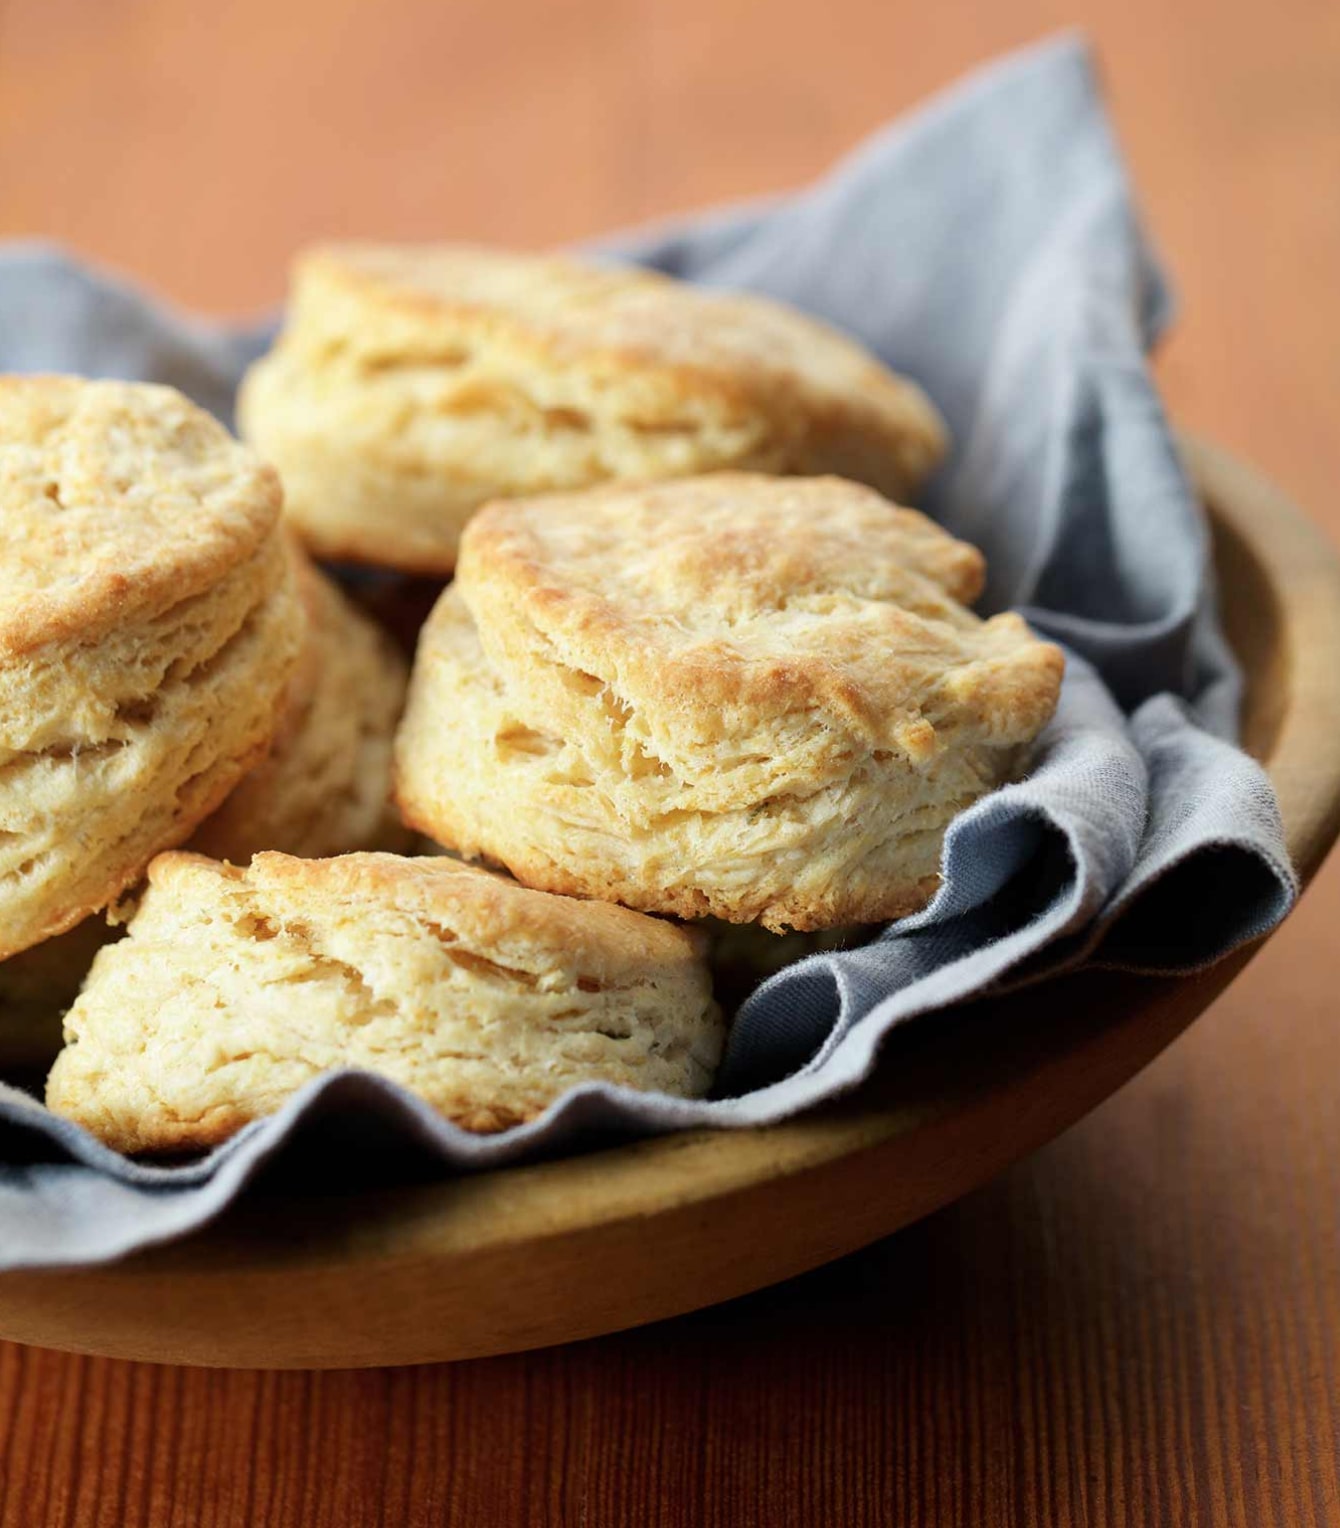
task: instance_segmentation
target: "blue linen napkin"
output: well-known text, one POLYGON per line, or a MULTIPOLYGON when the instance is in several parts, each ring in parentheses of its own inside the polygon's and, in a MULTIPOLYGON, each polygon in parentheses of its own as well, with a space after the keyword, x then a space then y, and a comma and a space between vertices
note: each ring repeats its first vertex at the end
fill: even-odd
MULTIPOLYGON (((1004 59, 874 137, 818 184, 789 198, 610 240, 597 249, 712 285, 764 291, 836 322, 924 385, 948 418, 956 448, 928 494, 929 512, 985 550, 991 570, 984 608, 1020 605, 1036 628, 1066 645, 1070 660, 1060 705, 1029 777, 986 798, 952 824, 944 847, 944 885, 931 905, 859 950, 813 956, 768 979, 739 1012, 716 1100, 690 1102, 584 1085, 529 1125, 490 1139, 461 1133, 394 1085, 351 1072, 325 1077, 203 1160, 171 1168, 123 1160, 15 1089, 0 1086, 0 1267, 93 1263, 190 1230, 217 1214, 275 1159, 308 1184, 401 1171, 408 1156, 438 1172, 493 1166, 598 1138, 707 1124, 735 1128, 777 1120, 860 1083, 891 1026, 1005 983, 1090 959, 1153 973, 1196 970, 1273 928, 1297 892, 1272 791, 1262 771, 1233 745, 1240 681, 1215 617, 1206 532, 1143 359, 1169 315, 1168 291, 1142 234, 1084 44, 1070 35, 1004 59), (1195 908, 1195 918, 1150 917, 1154 908, 1195 908)), ((236 333, 183 316, 45 246, 0 250, 0 367, 167 380, 228 419, 238 375, 269 340, 268 326, 236 333)))

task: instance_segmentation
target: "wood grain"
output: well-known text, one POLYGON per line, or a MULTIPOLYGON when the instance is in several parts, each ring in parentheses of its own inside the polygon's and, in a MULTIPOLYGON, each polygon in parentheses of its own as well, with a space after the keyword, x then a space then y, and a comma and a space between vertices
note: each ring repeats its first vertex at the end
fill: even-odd
MULTIPOLYGON (((959 1205, 859 1256, 770 1293, 646 1331, 519 1358, 398 1372, 270 1376, 167 1370, 0 1347, 0 1522, 7 1524, 682 1523, 1325 1523, 1340 1520, 1340 1249, 1337 1245, 1340 1037, 1335 1001, 1340 865, 1330 865, 1290 924, 1207 1017, 1144 1076, 1048 1150, 959 1205)), ((1336 409, 1340 386, 1340 8, 1331 0, 1288 0, 1264 10, 1243 0, 944 0, 933 8, 886 0, 838 0, 817 10, 793 0, 516 0, 511 6, 244 0, 209 9, 156 0, 0 0, 0 232, 53 235, 219 312, 273 300, 287 250, 318 233, 452 234, 534 244, 811 175, 858 134, 986 55, 1076 18, 1094 29, 1149 218, 1184 293, 1184 318, 1160 365, 1179 418, 1255 460, 1338 533, 1336 409)))

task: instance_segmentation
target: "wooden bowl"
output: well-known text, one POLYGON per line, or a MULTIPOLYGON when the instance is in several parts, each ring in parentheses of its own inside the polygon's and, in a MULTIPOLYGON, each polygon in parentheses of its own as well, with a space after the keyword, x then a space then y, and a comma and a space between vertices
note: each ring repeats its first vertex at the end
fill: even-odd
MULTIPOLYGON (((1216 997, 1251 957, 1244 951, 1197 978, 1174 980, 1077 973, 1015 998, 981 1001, 891 1036, 875 1079, 851 1099, 781 1125, 745 1132, 696 1131, 560 1160, 411 1188, 300 1200, 261 1192, 195 1237, 97 1269, 0 1275, 0 1337, 78 1351, 178 1363, 271 1368, 404 1364, 492 1354, 582 1338, 684 1312, 789 1277, 868 1243, 959 1197, 1071 1125, 1148 1063, 1216 997)), ((1268 766, 1280 799, 1291 853, 1305 878, 1316 870, 1340 825, 1340 562, 1321 533, 1262 479, 1208 446, 1187 442, 1189 458, 1213 518, 1224 609, 1231 638, 1249 676, 1245 742, 1268 766)))

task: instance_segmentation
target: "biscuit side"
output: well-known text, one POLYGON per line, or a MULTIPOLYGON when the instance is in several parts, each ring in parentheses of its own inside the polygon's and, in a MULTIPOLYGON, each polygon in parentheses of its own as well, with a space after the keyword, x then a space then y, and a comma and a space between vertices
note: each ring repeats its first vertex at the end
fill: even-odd
MULTIPOLYGON (((943 830, 950 818, 1010 775, 1019 761, 1015 749, 959 748, 926 771, 890 757, 855 759, 843 775, 779 791, 760 790, 734 805, 714 787, 701 791, 648 761, 629 772, 607 748, 531 725, 487 659, 463 600, 448 594, 426 630, 396 748, 395 796, 408 823, 460 853, 502 865, 525 884, 554 892, 615 901, 647 912, 758 923, 779 932, 885 921, 923 907, 936 890, 943 830)), ((601 739, 602 716, 595 712, 590 735, 601 739)))
POLYGON ((0 957, 54 936, 111 901, 140 875, 153 854, 183 840, 265 753, 302 636, 303 621, 280 540, 274 532, 252 555, 206 590, 82 642, 51 642, 0 665, 0 957))
POLYGON ((295 551, 298 587, 307 618, 307 632, 299 662, 287 687, 280 727, 266 759, 248 774, 191 838, 193 851, 240 864, 262 849, 313 858, 359 850, 408 848, 409 835, 389 805, 391 746, 409 678, 406 663, 388 637, 347 599, 340 589, 295 551))
POLYGON ((424 255, 340 250, 315 253, 298 263, 289 316, 277 347, 248 373, 238 401, 241 431, 284 475, 290 516, 314 552, 427 572, 452 570, 461 530, 474 509, 491 498, 584 487, 603 482, 661 480, 732 467, 775 473, 840 472, 901 498, 912 494, 945 453, 944 425, 920 390, 817 321, 760 298, 710 294, 647 272, 598 270, 563 262, 450 250, 424 255))
POLYGON ((691 1096, 705 1092, 720 1052, 723 1031, 698 940, 622 910, 572 907, 447 861, 410 861, 382 855, 350 855, 334 861, 300 861, 266 853, 241 870, 182 853, 159 857, 127 938, 102 953, 66 1021, 66 1046, 48 1079, 48 1105, 122 1151, 196 1150, 222 1140, 249 1121, 273 1111, 306 1082, 330 1069, 362 1067, 401 1083, 466 1130, 495 1131, 531 1119, 572 1086, 594 1080, 691 1096))

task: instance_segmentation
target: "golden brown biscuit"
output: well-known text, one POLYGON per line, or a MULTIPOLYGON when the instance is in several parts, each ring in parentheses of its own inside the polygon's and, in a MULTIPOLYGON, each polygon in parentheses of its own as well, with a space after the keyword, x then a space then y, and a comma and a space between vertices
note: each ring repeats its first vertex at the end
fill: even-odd
POLYGON ((313 861, 261 853, 243 870, 182 852, 156 858, 127 938, 101 954, 66 1020, 66 1045, 49 1076, 47 1103, 118 1149, 130 1152, 204 1149, 278 1107, 305 1082, 333 1068, 364 1067, 403 1084, 467 1130, 490 1132, 529 1120, 574 1085, 593 1080, 690 1096, 707 1090, 724 1038, 697 934, 621 909, 551 897, 449 859, 416 860, 372 853, 313 861))
POLYGON ((806 930, 891 919, 923 906, 936 887, 943 830, 953 816, 1012 773, 1057 702, 1063 657, 1012 613, 982 621, 961 604, 980 590, 982 558, 920 516, 845 481, 724 474, 677 483, 494 503, 469 526, 457 579, 425 626, 397 745, 396 795, 408 822, 449 847, 505 865, 525 884, 663 913, 806 930))
POLYGON ((154 852, 182 841, 264 753, 297 652, 303 623, 278 530, 280 491, 276 476, 207 415, 168 388, 60 377, 0 378, 0 539, 5 577, 0 593, 0 958, 71 928, 137 879, 154 852))
POLYGON ((452 570, 461 530, 472 512, 490 498, 583 487, 609 480, 654 480, 734 467, 777 473, 839 472, 901 498, 912 494, 944 455, 944 425, 923 393, 836 330, 780 304, 755 296, 712 293, 654 273, 463 247, 344 245, 310 251, 296 261, 290 310, 280 341, 244 380, 238 405, 241 431, 283 473, 289 516, 319 555, 427 572, 452 570))
POLYGON ((241 864, 265 848, 310 858, 366 849, 407 850, 412 837, 388 804, 392 738, 403 705, 408 667, 389 638, 295 548, 298 588, 307 617, 307 634, 297 668, 290 680, 280 724, 267 759, 252 771, 194 834, 188 847, 203 854, 241 864))

